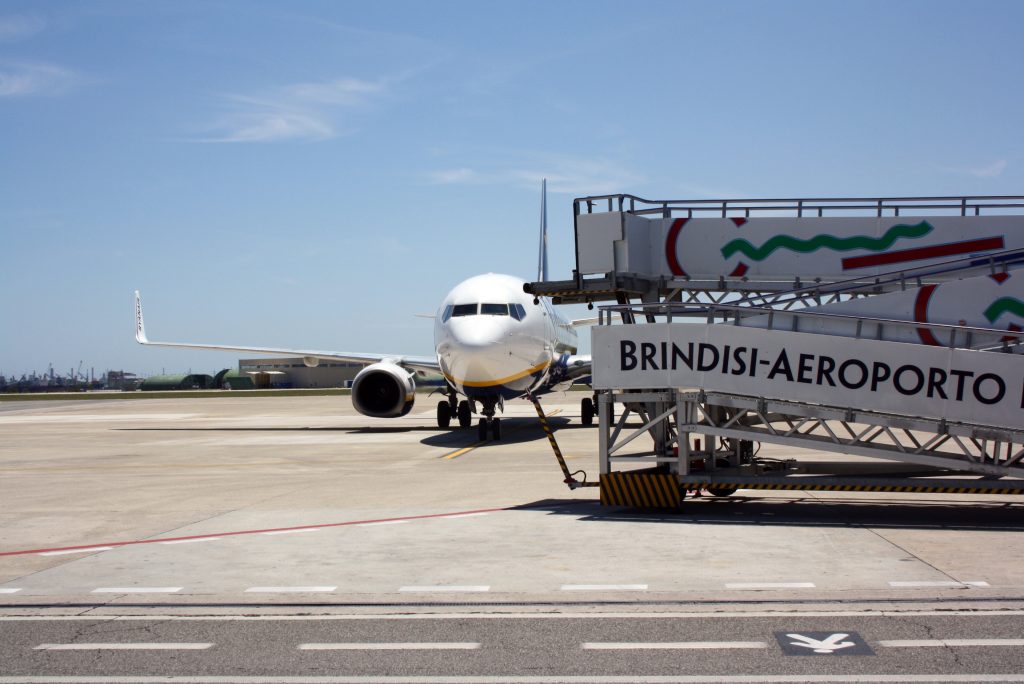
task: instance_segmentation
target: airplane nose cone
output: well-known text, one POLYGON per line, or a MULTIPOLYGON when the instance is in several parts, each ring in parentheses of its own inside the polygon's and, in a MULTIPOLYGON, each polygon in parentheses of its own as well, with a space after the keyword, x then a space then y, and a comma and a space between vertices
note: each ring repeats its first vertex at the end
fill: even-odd
POLYGON ((446 361, 452 376, 459 382, 474 386, 484 387, 503 378, 509 374, 510 357, 507 331, 500 321, 490 321, 479 317, 474 321, 460 322, 449 327, 450 343, 446 350, 446 361))

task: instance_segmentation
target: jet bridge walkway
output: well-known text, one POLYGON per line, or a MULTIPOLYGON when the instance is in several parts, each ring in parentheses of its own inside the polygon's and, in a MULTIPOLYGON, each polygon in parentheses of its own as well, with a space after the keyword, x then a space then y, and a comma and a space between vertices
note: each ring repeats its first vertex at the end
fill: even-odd
POLYGON ((557 302, 617 302, 600 310, 599 325, 592 330, 593 385, 597 394, 602 503, 673 507, 680 500, 659 495, 668 476, 681 492, 705 489, 719 496, 747 488, 1024 494, 1024 197, 648 201, 626 194, 575 200, 576 264, 571 281, 528 283, 525 290, 557 302), (815 462, 798 457, 807 450, 826 454, 815 462), (762 445, 773 445, 774 459, 760 452, 762 445))

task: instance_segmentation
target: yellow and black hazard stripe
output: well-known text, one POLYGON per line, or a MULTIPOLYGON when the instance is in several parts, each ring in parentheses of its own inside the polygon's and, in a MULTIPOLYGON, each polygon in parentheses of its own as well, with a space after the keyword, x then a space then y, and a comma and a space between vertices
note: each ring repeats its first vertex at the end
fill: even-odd
POLYGON ((682 500, 680 489, 675 475, 664 473, 642 473, 620 472, 616 473, 602 474, 600 478, 600 501, 602 505, 613 505, 643 508, 678 508, 682 500))
POLYGON ((884 484, 839 484, 791 482, 787 483, 753 483, 719 482, 687 482, 684 486, 688 489, 730 489, 787 490, 820 491, 885 492, 914 493, 988 494, 1024 494, 1024 488, 1018 488, 991 486, 944 486, 937 484, 920 484, 906 485, 884 484))

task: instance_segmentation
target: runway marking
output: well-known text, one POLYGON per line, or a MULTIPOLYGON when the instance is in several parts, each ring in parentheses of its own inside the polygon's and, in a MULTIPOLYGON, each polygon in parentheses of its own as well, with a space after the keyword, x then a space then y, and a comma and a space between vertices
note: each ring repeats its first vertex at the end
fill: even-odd
POLYGON ((109 643, 79 643, 57 644, 40 644, 32 650, 153 650, 204 650, 213 647, 214 643, 185 643, 155 642, 121 643, 113 642, 109 643))
MULTIPOLYGON (((116 547, 113 545, 106 546, 82 547, 36 552, 38 555, 45 556, 52 556, 82 553, 97 552, 111 550, 116 547)), ((16 555, 14 554, 1 554, 4 555, 16 555)))
POLYGON ((94 589, 91 593, 139 594, 148 594, 171 593, 179 592, 184 588, 180 587, 125 587, 121 588, 115 587, 103 587, 94 589))
POLYGON ((245 593, 326 593, 333 592, 338 588, 334 586, 262 586, 246 588, 245 593))
POLYGON ((481 647, 481 643, 471 642, 419 642, 397 643, 305 643, 298 646, 298 650, 439 650, 475 650, 481 647))
POLYGON ((400 592, 413 593, 432 593, 455 592, 486 592, 490 591, 490 585, 431 585, 427 586, 404 586, 399 589, 400 592))
POLYGON ((815 584, 810 582, 780 582, 776 583, 766 582, 751 582, 749 583, 728 583, 724 586, 728 589, 744 590, 779 589, 810 588, 815 588, 815 584))
POLYGON ((159 541, 160 544, 172 545, 179 544, 197 543, 220 540, 222 537, 217 536, 213 537, 205 537, 186 539, 180 539, 168 541, 159 541))
POLYGON ((387 521, 382 521, 362 523, 357 526, 361 527, 370 526, 391 525, 408 523, 410 520, 385 520, 387 521))
POLYGON ((901 648, 944 647, 990 647, 994 646, 1003 647, 1011 646, 1015 647, 1024 646, 1024 639, 948 639, 946 640, 884 640, 876 642, 879 646, 901 648))
POLYGON ((962 587, 966 586, 973 587, 990 587, 989 583, 982 581, 966 581, 962 582, 958 581, 891 581, 888 583, 891 587, 898 588, 927 587, 937 588, 946 587, 962 587))
POLYGON ((708 650, 731 649, 764 649, 768 647, 767 642, 759 641, 744 642, 735 641, 733 642, 584 642, 581 647, 585 650, 708 650))
POLYGON ((239 675, 217 676, 202 675, 178 676, 146 676, 142 675, 122 676, 0 676, 0 684, 462 684, 748 684, 836 684, 933 682, 942 684, 959 682, 1024 682, 1024 674, 856 674, 844 675, 778 674, 774 675, 567 675, 558 676, 512 675, 444 676, 403 675, 331 676, 243 676, 239 675))
POLYGON ((479 512, 477 513, 458 514, 446 516, 445 515, 444 519, 457 519, 474 517, 485 516, 489 513, 479 512))
POLYGON ((310 527, 312 528, 289 529, 268 531, 261 534, 266 535, 279 535, 303 533, 314 532, 318 532, 322 529, 318 527, 310 527))
POLYGON ((561 591, 645 591, 649 588, 647 584, 571 584, 561 586, 561 591))
MULTIPOLYGON (((488 443, 488 441, 479 441, 468 446, 451 452, 440 457, 441 459, 448 460, 455 459, 483 445, 488 443)), ((546 415, 550 417, 557 415, 562 412, 562 408, 557 408, 546 415)), ((519 431, 524 426, 517 426, 508 431, 519 431)))
POLYGON ((23 590, 20 588, 0 588, 0 594, 15 594, 23 590))
POLYGON ((310 525, 225 532, 170 538, 107 542, 102 545, 88 545, 34 549, 0 552, 0 557, 35 554, 42 555, 57 555, 109 550, 116 548, 135 545, 181 543, 193 541, 204 541, 218 539, 223 537, 253 535, 279 531, 328 528, 352 526, 399 521, 409 521, 439 518, 476 513, 488 513, 501 511, 514 510, 517 506, 399 517, 385 519, 350 521, 310 525))

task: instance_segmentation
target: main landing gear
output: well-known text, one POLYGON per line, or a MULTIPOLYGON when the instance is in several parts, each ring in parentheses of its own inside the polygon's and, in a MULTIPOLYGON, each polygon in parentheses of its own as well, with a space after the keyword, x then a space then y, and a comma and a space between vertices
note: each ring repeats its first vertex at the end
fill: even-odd
MULTIPOLYGON (((597 395, 595 394, 593 398, 588 397, 581 400, 581 421, 584 426, 589 426, 593 425, 594 419, 597 414, 597 395)), ((612 414, 612 418, 614 418, 614 414, 612 414)))
MULTIPOLYGON (((453 419, 457 420, 460 428, 472 427, 474 407, 468 400, 458 400, 453 391, 447 399, 438 402, 436 410, 437 427, 444 429, 449 428, 453 419)), ((501 420, 495 417, 498 401, 482 401, 482 416, 478 425, 478 436, 481 441, 491 438, 499 441, 501 437, 501 420)))
POLYGON ((453 392, 449 392, 447 400, 439 401, 437 405, 437 424, 439 428, 448 428, 453 418, 458 420, 459 426, 464 428, 472 426, 472 408, 469 402, 465 400, 458 402, 457 395, 453 392))

